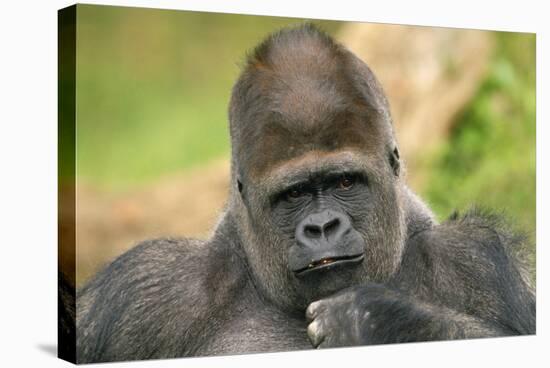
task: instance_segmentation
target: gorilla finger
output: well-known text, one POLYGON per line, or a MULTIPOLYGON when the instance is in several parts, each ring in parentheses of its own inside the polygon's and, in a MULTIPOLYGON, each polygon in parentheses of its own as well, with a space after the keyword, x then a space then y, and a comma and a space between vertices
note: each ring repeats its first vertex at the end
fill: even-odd
POLYGON ((323 335, 321 327, 319 321, 314 321, 308 325, 307 332, 309 338, 313 346, 316 347, 320 344, 322 343, 325 338, 324 333, 323 335))
POLYGON ((324 337, 320 344, 317 347, 316 345, 316 349, 323 349, 336 347, 339 345, 335 344, 335 343, 334 339, 330 336, 326 336, 328 337, 324 337))
POLYGON ((309 320, 313 320, 318 314, 321 309, 322 303, 321 301, 318 301, 311 303, 306 310, 306 318, 309 320))

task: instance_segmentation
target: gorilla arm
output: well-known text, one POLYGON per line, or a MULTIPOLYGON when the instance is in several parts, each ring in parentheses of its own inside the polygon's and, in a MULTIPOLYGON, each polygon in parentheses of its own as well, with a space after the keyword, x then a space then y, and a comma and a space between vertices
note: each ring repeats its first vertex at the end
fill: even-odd
POLYGON ((535 297, 514 249, 519 246, 520 238, 507 233, 494 217, 472 213, 460 219, 454 218, 443 224, 421 232, 409 239, 399 272, 387 285, 373 284, 349 288, 329 298, 312 303, 307 309, 306 316, 311 322, 308 328, 308 334, 313 345, 323 347, 472 338, 527 334, 535 334, 535 297))
POLYGON ((201 354, 199 350, 211 336, 215 335, 219 326, 215 322, 242 287, 243 278, 234 253, 229 250, 228 244, 216 244, 221 235, 208 242, 184 239, 160 239, 143 242, 118 258, 101 272, 77 294, 77 358, 79 363, 177 357, 201 354))

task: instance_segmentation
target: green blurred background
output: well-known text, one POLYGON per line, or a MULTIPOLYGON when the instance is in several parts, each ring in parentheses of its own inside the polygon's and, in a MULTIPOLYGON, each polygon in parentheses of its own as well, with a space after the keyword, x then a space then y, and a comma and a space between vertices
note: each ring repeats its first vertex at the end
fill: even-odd
POLYGON ((536 156, 535 35, 498 32, 496 36, 497 46, 491 61, 489 73, 472 100, 466 107, 457 120, 448 140, 430 160, 431 167, 430 182, 421 192, 441 217, 447 216, 454 208, 462 209, 473 203, 506 211, 521 223, 522 227, 534 233, 536 218, 536 156))
MULTIPOLYGON (((149 213, 157 213, 154 201, 148 202, 145 209, 133 204, 151 193, 150 188, 180 175, 202 175, 199 168, 227 160, 230 150, 227 122, 227 106, 232 85, 239 74, 239 66, 247 52, 270 32, 287 25, 301 23, 299 19, 98 6, 77 5, 77 173, 80 199, 81 203, 79 249, 84 243, 79 261, 85 277, 106 260, 94 261, 94 253, 105 253, 107 248, 126 249, 134 239, 119 238, 101 227, 130 227, 125 230, 139 237, 160 234, 163 230, 160 224, 145 234, 138 231, 153 219, 165 221, 149 213), (138 218, 132 223, 101 220, 111 210, 120 217, 138 218), (97 205, 101 206, 96 212, 83 207, 97 205), (97 233, 109 234, 97 239, 97 233)), ((423 173, 424 180, 413 188, 432 206, 440 219, 444 219, 454 210, 464 211, 473 203, 504 211, 534 240, 535 215, 535 35, 492 31, 494 42, 487 71, 472 97, 461 109, 444 140, 437 147, 422 155, 422 159, 415 167, 423 173)), ((330 34, 337 36, 345 23, 333 21, 314 21, 330 34)), ((121 252, 117 251, 104 257, 109 258, 121 252)), ((181 186, 181 191, 196 190, 181 186)), ((169 195, 170 191, 164 188, 160 191, 169 195)), ((228 175, 226 169, 218 175, 228 175)))
MULTIPOLYGON (((130 8, 83 6, 79 7, 77 40, 78 48, 78 152, 79 174, 84 180, 110 190, 125 190, 132 186, 150 182, 164 174, 202 164, 206 161, 229 154, 229 140, 227 122, 227 107, 231 88, 239 73, 239 66, 246 52, 270 32, 278 28, 299 22, 295 19, 130 8)), ((320 22, 326 31, 336 31, 340 24, 336 22, 320 22)))

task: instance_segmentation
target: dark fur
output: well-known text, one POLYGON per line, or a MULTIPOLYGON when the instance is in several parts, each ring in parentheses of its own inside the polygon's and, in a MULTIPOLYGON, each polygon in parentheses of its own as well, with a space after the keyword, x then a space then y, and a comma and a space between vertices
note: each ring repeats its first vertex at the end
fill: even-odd
POLYGON ((75 325, 75 288, 69 280, 67 276, 61 272, 58 272, 58 355, 60 358, 74 363, 76 358, 75 325))
POLYGON ((252 53, 234 89, 230 106, 230 124, 232 144, 232 183, 229 204, 211 239, 204 241, 181 239, 161 239, 144 242, 115 260, 77 293, 77 361, 89 362, 291 350, 321 347, 514 335, 535 333, 535 299, 526 274, 516 254, 523 243, 490 215, 474 212, 436 225, 431 212, 405 185, 387 102, 378 81, 364 63, 310 25, 273 34, 252 53), (365 257, 360 266, 321 273, 310 279, 297 279, 288 268, 288 249, 296 242, 293 231, 298 221, 331 201, 333 211, 344 211, 365 243, 365 257), (324 187, 326 174, 349 167, 369 177, 346 201, 335 202, 335 194, 324 187), (300 179, 312 182, 323 202, 313 201, 299 208, 280 205, 279 194, 300 179))

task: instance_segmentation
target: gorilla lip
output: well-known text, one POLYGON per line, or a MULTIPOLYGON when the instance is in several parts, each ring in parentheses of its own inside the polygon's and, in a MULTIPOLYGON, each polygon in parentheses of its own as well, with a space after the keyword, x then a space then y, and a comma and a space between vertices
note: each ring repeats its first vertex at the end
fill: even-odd
POLYGON ((302 268, 293 271, 296 276, 302 276, 311 272, 318 271, 318 270, 331 268, 335 266, 342 266, 348 264, 356 264, 362 262, 364 258, 364 254, 362 253, 360 254, 344 256, 330 257, 323 258, 319 260, 313 261, 306 266, 302 268))

